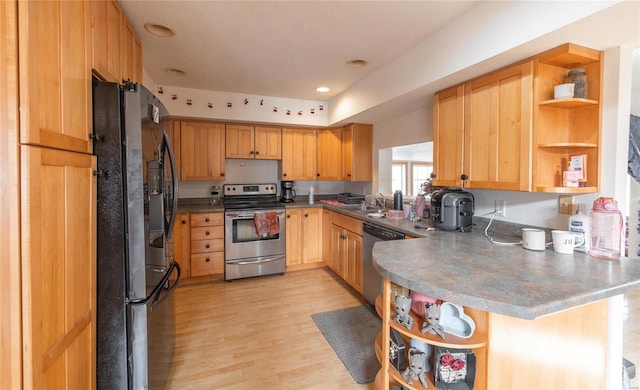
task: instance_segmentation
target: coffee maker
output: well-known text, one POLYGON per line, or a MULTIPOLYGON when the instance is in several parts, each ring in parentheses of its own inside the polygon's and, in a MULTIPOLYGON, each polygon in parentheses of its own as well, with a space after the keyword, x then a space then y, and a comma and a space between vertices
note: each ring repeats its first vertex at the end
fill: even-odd
POLYGON ((293 202, 296 195, 295 191, 293 188, 293 181, 282 181, 281 184, 281 201, 287 203, 293 202))

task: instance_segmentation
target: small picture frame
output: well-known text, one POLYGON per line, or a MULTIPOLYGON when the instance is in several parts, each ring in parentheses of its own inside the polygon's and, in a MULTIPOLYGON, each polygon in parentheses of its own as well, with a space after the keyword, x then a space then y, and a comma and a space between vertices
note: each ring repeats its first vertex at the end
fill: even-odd
POLYGON ((580 186, 585 186, 587 179, 587 155, 585 154, 570 155, 570 167, 575 171, 580 172, 579 183, 585 183, 580 186))

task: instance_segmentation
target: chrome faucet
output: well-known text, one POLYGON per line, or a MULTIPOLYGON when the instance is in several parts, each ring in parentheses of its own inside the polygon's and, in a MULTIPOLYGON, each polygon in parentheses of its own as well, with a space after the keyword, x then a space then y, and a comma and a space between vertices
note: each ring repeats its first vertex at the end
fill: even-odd
POLYGON ((384 195, 381 193, 379 193, 379 197, 372 194, 369 194, 365 196, 365 203, 369 205, 368 200, 369 198, 373 198, 374 200, 374 206, 376 206, 379 204, 382 208, 386 208, 385 207, 384 195))

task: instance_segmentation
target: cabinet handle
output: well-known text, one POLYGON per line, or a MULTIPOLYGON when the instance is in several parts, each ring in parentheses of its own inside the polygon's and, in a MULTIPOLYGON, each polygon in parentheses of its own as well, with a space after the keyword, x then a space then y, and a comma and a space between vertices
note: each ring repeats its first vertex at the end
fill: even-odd
POLYGON ((463 180, 468 180, 469 177, 467 176, 469 175, 463 174, 461 176, 462 181, 463 180))
POLYGON ((304 216, 306 219, 308 216, 308 214, 305 213, 304 216))
POLYGON ((317 173, 316 176, 319 177, 320 177, 320 173, 317 173))
POLYGON ((207 243, 205 246, 206 249, 209 249, 210 247, 209 243, 208 245, 207 243))
POLYGON ((224 171, 223 173, 222 171, 221 176, 224 177, 225 175, 224 171))
POLYGON ((210 258, 206 257, 208 258, 205 258, 205 262, 210 262, 210 258))
POLYGON ((255 155, 259 155, 259 151, 255 151, 255 155))
POLYGON ((283 177, 286 177, 288 175, 285 173, 283 173, 283 177))
POLYGON ((349 173, 346 175, 349 177, 351 177, 351 174, 349 173))
POLYGON ((205 233, 206 236, 209 236, 210 234, 209 230, 208 232, 207 230, 205 233))
POLYGON ((290 218, 292 216, 288 215, 287 214, 286 218, 290 218))
POLYGON ((431 172, 430 177, 430 178, 434 179, 432 178, 436 178, 436 174, 435 172, 431 172))
POLYGON ((180 222, 184 225, 186 225, 187 221, 185 220, 183 220, 180 222))
POLYGON ((254 153, 254 151, 253 150, 248 153, 251 155, 255 154, 254 153))
POLYGON ((205 218, 205 222, 208 222, 206 223, 210 222, 210 220, 207 216, 207 218, 205 218))

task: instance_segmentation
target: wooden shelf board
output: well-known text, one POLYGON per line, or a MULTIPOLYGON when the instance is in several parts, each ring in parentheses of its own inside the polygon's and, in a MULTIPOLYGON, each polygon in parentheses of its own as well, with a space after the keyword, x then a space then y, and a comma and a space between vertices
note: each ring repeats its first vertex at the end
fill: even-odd
POLYGON ((570 43, 568 43, 540 54, 538 57, 539 62, 550 65, 567 68, 575 68, 584 66, 601 60, 601 52, 591 49, 570 43))
POLYGON ((410 314, 414 321, 410 331, 405 326, 398 323, 393 320, 396 315, 395 309, 391 308, 389 325, 405 336, 415 339, 421 340, 431 345, 449 348, 454 348, 458 349, 463 348, 480 348, 486 345, 486 340, 478 334, 474 334, 468 338, 462 338, 449 333, 445 333, 446 338, 444 340, 437 335, 428 334, 423 334, 421 331, 422 324, 424 320, 416 315, 412 311, 410 314))
POLYGON ((564 194, 579 194, 594 193, 598 192, 597 187, 562 187, 548 186, 550 187, 544 186, 537 186, 536 189, 537 192, 555 193, 564 194))
POLYGON ((374 346, 376 357, 381 364, 382 362, 383 357, 382 354, 382 330, 376 337, 374 346))
POLYGON ((437 389, 433 376, 434 375, 433 370, 430 371, 425 374, 427 382, 428 387, 423 387, 418 379, 413 379, 413 385, 408 385, 400 373, 394 367, 389 364, 389 372, 390 382, 394 381, 408 389, 413 390, 433 389, 437 389))
POLYGON ((538 144, 538 148, 565 149, 582 148, 597 148, 599 144, 591 143, 580 143, 564 142, 562 143, 554 143, 538 144))
POLYGON ((574 108, 588 106, 594 106, 600 103, 596 100, 577 98, 564 98, 562 99, 555 99, 547 100, 539 102, 539 106, 547 106, 561 108, 574 108))

